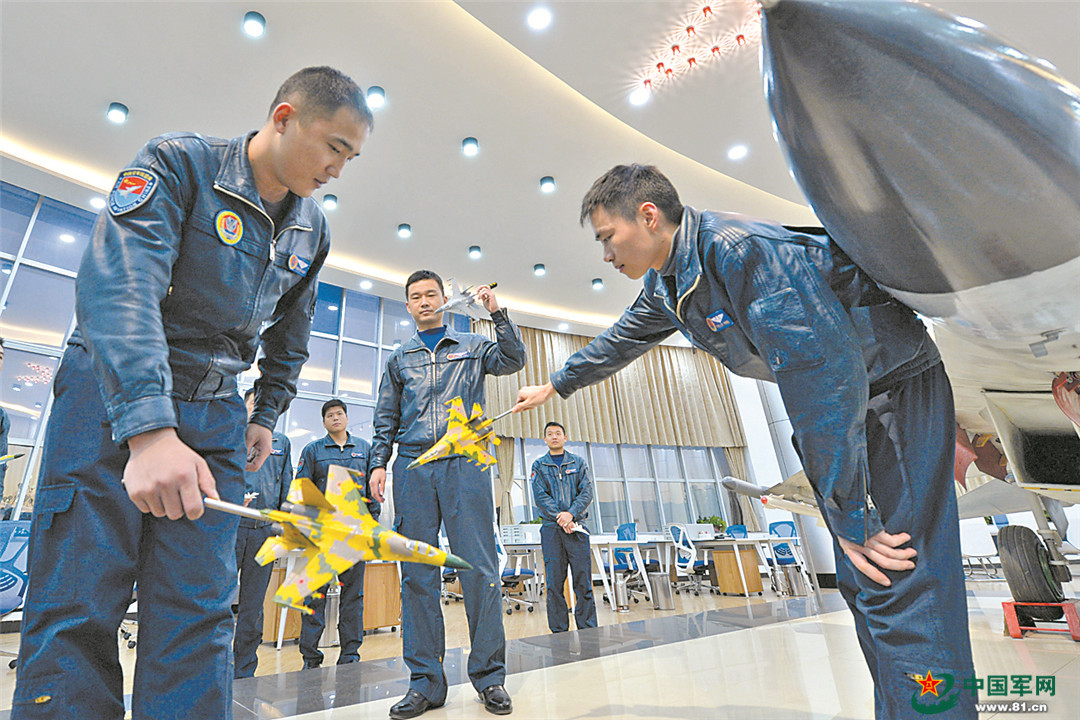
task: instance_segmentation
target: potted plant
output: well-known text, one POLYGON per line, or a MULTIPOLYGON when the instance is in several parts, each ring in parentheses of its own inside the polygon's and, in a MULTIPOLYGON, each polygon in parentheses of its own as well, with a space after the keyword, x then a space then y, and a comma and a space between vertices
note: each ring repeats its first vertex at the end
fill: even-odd
POLYGON ((722 535, 725 531, 726 525, 725 521, 720 517, 716 515, 711 516, 705 516, 698 518, 698 524, 711 524, 714 528, 715 533, 718 535, 722 535))

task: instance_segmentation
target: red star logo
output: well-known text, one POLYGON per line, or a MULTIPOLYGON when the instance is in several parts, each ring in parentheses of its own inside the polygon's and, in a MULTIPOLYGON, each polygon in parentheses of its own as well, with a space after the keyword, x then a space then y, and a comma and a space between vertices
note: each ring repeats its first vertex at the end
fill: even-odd
POLYGON ((932 672, 928 670, 925 678, 919 678, 919 676, 915 676, 915 680, 922 686, 922 692, 920 693, 920 697, 931 692, 934 696, 938 696, 937 686, 944 681, 940 679, 934 679, 932 676, 932 672))

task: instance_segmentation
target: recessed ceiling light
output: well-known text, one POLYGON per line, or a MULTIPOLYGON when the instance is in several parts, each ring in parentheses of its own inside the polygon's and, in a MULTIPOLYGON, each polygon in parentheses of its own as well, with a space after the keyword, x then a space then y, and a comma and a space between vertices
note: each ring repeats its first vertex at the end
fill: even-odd
POLYGON ((397 230, 397 234, 399 238, 403 239, 407 239, 411 237, 412 233, 411 224, 403 223, 398 226, 397 230))
POLYGON ((12 390, 17 392, 21 392, 22 388, 20 387, 18 383, 17 383, 13 385, 12 390))
POLYGON ((600 278, 594 278, 591 283, 594 290, 599 291, 604 288, 604 281, 600 278))
POLYGON ((477 155, 479 150, 478 141, 475 137, 466 137, 462 142, 462 150, 463 154, 470 157, 477 155))
POLYGON ((544 264, 534 264, 533 269, 534 275, 539 276, 544 276, 546 273, 546 268, 544 264))
POLYGON ((363 280, 359 282, 359 287, 364 290, 369 290, 373 287, 373 283, 369 280, 363 280))
POLYGON ((370 109, 375 110, 383 107, 386 101, 384 88, 378 86, 371 86, 366 93, 366 100, 370 109))
POLYGON ((128 107, 122 103, 116 102, 111 102, 107 110, 107 117, 112 123, 121 124, 125 123, 129 112, 128 107))
POLYGON ((407 320, 401 320, 399 324, 403 327, 408 327, 411 323, 411 321, 407 320))
POLYGON ((469 248, 468 253, 470 258, 475 259, 480 259, 482 256, 482 252, 480 246, 474 245, 469 248))
POLYGON ((99 210, 103 209, 106 205, 105 199, 99 196, 97 196, 90 199, 89 203, 92 208, 99 210))
POLYGON ((537 31, 546 29, 550 24, 552 20, 552 14, 547 7, 537 7, 530 11, 527 17, 527 22, 530 28, 537 31))
POLYGON ((651 98, 651 89, 649 81, 645 81, 645 84, 639 86, 632 91, 629 95, 629 102, 633 105, 640 106, 648 102, 651 98))
POLYGON ((556 188, 556 184, 554 178, 551 176, 546 176, 540 179, 540 190, 544 193, 552 193, 556 188))
POLYGON ((75 237, 73 235, 65 233, 60 235, 59 238, 62 242, 68 243, 72 243, 75 241, 75 237))
POLYGON ((327 306, 328 311, 333 312, 337 312, 339 308, 336 304, 331 304, 327 306))
POLYGON ((730 148, 727 153, 727 157, 731 160, 736 161, 744 159, 748 154, 748 150, 747 146, 738 143, 730 148))
POLYGON ((324 210, 331 211, 335 210, 338 206, 338 199, 336 195, 328 194, 323 197, 323 203, 322 203, 324 210))
POLYGON ((558 330, 562 332, 566 332, 569 328, 569 324, 565 322, 561 322, 558 326, 558 330))
POLYGON ((0 272, 1 272, 6 275, 10 275, 12 270, 11 266, 5 265, 0 272))
POLYGON ((265 19, 263 15, 255 11, 250 11, 245 14, 242 25, 243 30, 249 37, 256 38, 262 36, 265 30, 265 19))

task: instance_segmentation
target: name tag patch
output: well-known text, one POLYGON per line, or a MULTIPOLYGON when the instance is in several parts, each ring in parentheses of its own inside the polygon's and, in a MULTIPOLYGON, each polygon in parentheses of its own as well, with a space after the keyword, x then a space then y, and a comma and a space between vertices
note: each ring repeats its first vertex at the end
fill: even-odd
POLYGON ((157 175, 147 170, 134 168, 123 170, 119 175, 113 189, 110 193, 108 206, 111 214, 117 216, 127 213, 146 203, 153 193, 158 183, 157 175))
POLYGON ((272 449, 270 454, 273 455, 283 455, 283 450, 281 449, 272 449))
POLYGON ((289 256, 288 264, 288 268, 293 272, 302 276, 305 276, 312 262, 295 254, 289 256))
POLYGON ((565 470, 565 474, 569 474, 576 473, 577 469, 574 467, 570 467, 565 470))
POLYGON ((723 310, 718 310, 706 318, 706 323, 710 330, 714 332, 719 332, 734 325, 734 323, 726 314, 723 310))
POLYGON ((466 358, 470 357, 468 351, 457 352, 448 354, 447 357, 448 360, 453 360, 466 358))
POLYGON ((226 245, 233 246, 237 244, 242 237, 243 231, 243 223, 240 217, 234 212, 230 210, 222 210, 215 216, 215 228, 219 238, 226 245))
POLYGON ((365 453, 361 452, 353 452, 352 451, 351 456, 355 458, 361 458, 365 457, 365 453))

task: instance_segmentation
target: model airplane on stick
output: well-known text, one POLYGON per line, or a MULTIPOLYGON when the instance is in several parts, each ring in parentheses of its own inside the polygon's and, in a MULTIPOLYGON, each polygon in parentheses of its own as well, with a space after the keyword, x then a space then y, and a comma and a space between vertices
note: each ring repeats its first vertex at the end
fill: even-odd
POLYGON ((463 398, 456 397, 445 403, 449 408, 448 431, 428 450, 409 464, 406 468, 411 469, 437 459, 456 456, 464 456, 481 468, 485 469, 495 463, 496 459, 488 450, 489 445, 498 445, 501 440, 494 434, 493 423, 509 414, 509 410, 489 420, 483 417, 483 411, 479 403, 474 403, 470 415, 465 414, 463 398))
MULTIPOLYGON (((450 278, 451 290, 450 299, 437 309, 435 313, 444 312, 468 312, 476 302, 475 292, 471 286, 463 288, 459 286, 454 278, 450 278)), ((498 282, 493 282, 486 286, 492 289, 497 287, 498 282)))
POLYGON ((294 550, 303 551, 299 561, 275 595, 274 601, 307 614, 313 612, 303 603, 333 578, 359 561, 376 560, 415 562, 461 569, 473 569, 464 559, 422 542, 410 539, 378 524, 368 511, 364 494, 365 477, 362 472, 336 465, 330 467, 325 496, 307 477, 296 478, 290 488, 288 501, 281 510, 257 510, 207 498, 203 502, 210 508, 258 520, 270 520, 282 526, 282 534, 266 540, 256 557, 260 564, 266 565, 294 550))

